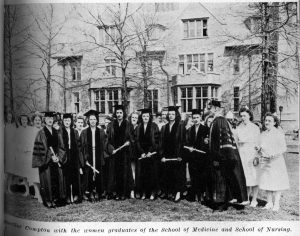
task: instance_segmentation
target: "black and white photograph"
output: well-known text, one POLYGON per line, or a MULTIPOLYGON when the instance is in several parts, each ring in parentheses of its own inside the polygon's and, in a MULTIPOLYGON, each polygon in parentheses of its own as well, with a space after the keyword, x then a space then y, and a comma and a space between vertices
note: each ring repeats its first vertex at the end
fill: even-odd
POLYGON ((3 49, 4 57, 4 158, 5 180, 4 187, 5 215, 36 222, 180 222, 204 222, 299 221, 299 81, 300 75, 299 48, 299 1, 244 1, 220 2, 184 1, 96 2, 66 2, 30 3, 4 1, 3 49))

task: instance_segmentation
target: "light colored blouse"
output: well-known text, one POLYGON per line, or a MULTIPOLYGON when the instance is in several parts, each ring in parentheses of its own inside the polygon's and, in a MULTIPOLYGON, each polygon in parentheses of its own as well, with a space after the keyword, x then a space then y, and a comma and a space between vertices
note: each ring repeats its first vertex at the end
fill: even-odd
POLYGON ((264 157, 268 157, 273 158, 283 154, 287 150, 285 138, 283 132, 274 127, 269 130, 264 131, 261 135, 261 150, 264 157))

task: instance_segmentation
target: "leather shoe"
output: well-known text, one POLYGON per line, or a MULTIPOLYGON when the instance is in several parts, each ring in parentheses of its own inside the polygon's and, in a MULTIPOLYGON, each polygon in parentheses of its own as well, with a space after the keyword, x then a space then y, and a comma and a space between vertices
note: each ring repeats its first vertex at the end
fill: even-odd
POLYGON ((177 192, 174 202, 177 203, 181 200, 180 196, 180 192, 177 192))

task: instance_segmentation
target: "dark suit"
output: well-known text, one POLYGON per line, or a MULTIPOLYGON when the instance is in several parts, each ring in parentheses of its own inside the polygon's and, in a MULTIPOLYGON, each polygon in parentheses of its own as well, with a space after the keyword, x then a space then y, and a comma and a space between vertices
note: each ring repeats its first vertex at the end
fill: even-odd
MULTIPOLYGON (((197 152, 193 151, 194 152, 189 152, 189 170, 191 181, 191 189, 190 193, 193 198, 195 197, 195 194, 197 194, 199 199, 201 195, 203 196, 206 191, 208 183, 207 182, 207 174, 209 170, 209 162, 207 154, 197 152)), ((200 124, 196 135, 196 126, 194 125, 189 128, 187 138, 187 146, 203 151, 207 153, 208 151, 208 144, 205 144, 204 140, 208 137, 209 133, 209 129, 207 127, 200 124)))

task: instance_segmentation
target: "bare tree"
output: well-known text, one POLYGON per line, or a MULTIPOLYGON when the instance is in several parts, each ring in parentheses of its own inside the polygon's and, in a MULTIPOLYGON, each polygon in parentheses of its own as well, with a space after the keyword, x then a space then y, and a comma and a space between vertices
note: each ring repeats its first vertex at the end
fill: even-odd
MULTIPOLYGON (((129 65, 135 58, 133 48, 135 38, 136 40, 136 36, 129 27, 129 22, 132 16, 139 8, 131 8, 129 3, 124 4, 118 3, 116 4, 102 4, 100 8, 95 11, 95 9, 90 9, 86 8, 87 12, 87 16, 79 12, 80 19, 89 26, 93 26, 93 28, 97 28, 104 33, 103 40, 99 40, 95 34, 90 32, 86 32, 84 33, 87 39, 81 43, 86 43, 91 46, 91 50, 100 49, 104 55, 111 55, 116 59, 115 66, 121 70, 121 77, 122 98, 124 107, 128 110, 128 83, 130 79, 128 75, 128 69, 129 65)), ((98 61, 93 64, 97 67, 102 63, 98 61)))
MULTIPOLYGON (((298 82, 289 76, 283 73, 280 67, 288 66, 293 69, 293 65, 297 59, 297 50, 296 42, 300 39, 297 30, 296 13, 296 3, 290 2, 261 2, 249 4, 249 10, 246 14, 243 10, 244 22, 249 30, 249 35, 243 36, 226 33, 227 40, 235 40, 236 46, 231 48, 235 55, 242 55, 248 57, 249 65, 248 69, 249 79, 245 85, 244 89, 248 88, 249 105, 261 105, 261 120, 267 111, 275 112, 277 109, 278 88, 285 88, 287 97, 288 96, 297 94, 296 88, 298 82), (244 44, 248 41, 257 41, 253 44, 244 44)), ((241 11, 235 14, 241 16, 241 11)))
POLYGON ((16 97, 17 92, 15 91, 16 85, 16 81, 18 78, 18 67, 21 67, 24 63, 24 57, 22 57, 22 52, 24 45, 29 38, 25 36, 27 31, 30 27, 31 23, 26 21, 25 25, 22 21, 25 17, 22 12, 20 6, 14 5, 5 5, 4 8, 4 69, 5 75, 4 77, 6 86, 5 93, 5 100, 8 99, 9 101, 9 108, 10 112, 15 113, 16 97))
MULTIPOLYGON (((134 76, 137 80, 140 87, 137 88, 143 92, 143 107, 151 107, 150 101, 151 95, 149 92, 149 86, 159 86, 162 81, 155 77, 160 74, 166 74, 166 70, 164 70, 163 61, 164 60, 166 51, 162 46, 162 42, 159 40, 157 30, 161 30, 165 27, 157 23, 157 17, 155 13, 149 13, 146 9, 139 11, 132 19, 132 27, 137 38, 135 42, 136 60, 136 64, 137 72, 134 76)), ((169 93, 167 96, 169 97, 169 93)))
POLYGON ((46 85, 46 101, 45 108, 47 111, 50 109, 51 89, 53 81, 62 88, 64 88, 64 84, 57 80, 57 76, 54 74, 53 70, 54 66, 60 61, 54 61, 53 58, 60 53, 60 52, 64 47, 64 43, 61 41, 59 41, 59 36, 63 35, 63 30, 68 19, 67 13, 63 16, 58 17, 58 14, 56 14, 56 6, 52 4, 45 5, 38 5, 34 8, 30 9, 32 16, 34 20, 34 25, 28 33, 29 39, 27 50, 28 56, 34 59, 36 59, 40 66, 35 67, 39 72, 44 80, 46 85))

